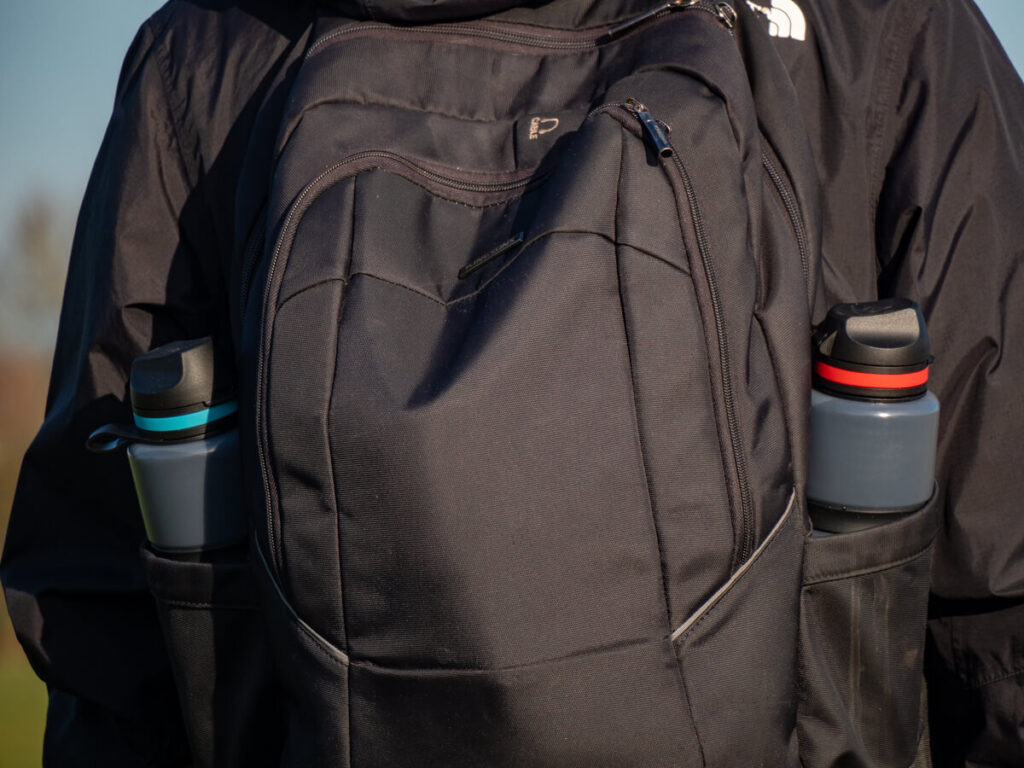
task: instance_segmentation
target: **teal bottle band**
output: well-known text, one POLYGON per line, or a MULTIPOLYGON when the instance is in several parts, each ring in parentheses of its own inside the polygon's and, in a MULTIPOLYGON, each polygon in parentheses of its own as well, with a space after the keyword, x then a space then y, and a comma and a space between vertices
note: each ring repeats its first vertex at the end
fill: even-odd
POLYGON ((199 427, 213 422, 235 413, 238 409, 238 401, 229 401, 200 411, 176 416, 162 417, 146 417, 135 414, 134 419, 136 426, 140 429, 150 432, 174 432, 199 427))

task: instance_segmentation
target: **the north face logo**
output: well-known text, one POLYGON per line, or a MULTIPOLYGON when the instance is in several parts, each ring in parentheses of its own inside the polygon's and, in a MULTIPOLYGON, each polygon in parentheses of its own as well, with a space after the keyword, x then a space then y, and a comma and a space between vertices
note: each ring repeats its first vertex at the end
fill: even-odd
POLYGON ((764 14, 769 19, 769 34, 774 37, 804 41, 806 37, 806 22, 805 17, 799 6, 792 0, 771 0, 770 7, 760 5, 748 0, 748 4, 754 11, 764 14))

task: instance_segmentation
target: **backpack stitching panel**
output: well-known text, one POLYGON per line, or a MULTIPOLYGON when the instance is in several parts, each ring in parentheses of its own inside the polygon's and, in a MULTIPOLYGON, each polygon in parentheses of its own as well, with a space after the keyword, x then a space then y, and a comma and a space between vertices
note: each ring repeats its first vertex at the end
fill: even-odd
POLYGON ((348 652, 348 639, 347 634, 348 626, 344 598, 344 588, 341 534, 341 523, 342 517, 336 479, 335 452, 332 443, 333 431, 331 421, 340 354, 340 326, 342 316, 346 303, 348 281, 341 281, 341 287, 336 314, 334 348, 334 358, 330 369, 332 378, 327 403, 327 411, 325 419, 326 439, 328 451, 328 461, 330 472, 331 497, 335 520, 336 546, 338 567, 337 586, 341 607, 342 638, 344 642, 344 652, 348 652))
MULTIPOLYGON (((785 512, 769 536, 762 544, 763 548, 756 550, 752 556, 745 562, 746 568, 741 571, 737 571, 739 578, 733 577, 723 585, 723 587, 709 598, 714 603, 705 609, 703 607, 697 609, 704 612, 682 633, 671 641, 679 644, 681 650, 687 638, 710 616, 714 613, 732 591, 748 574, 755 564, 766 556, 778 540, 782 538, 782 533, 797 505, 797 496, 794 488, 791 494, 785 512)), ((680 626, 686 626, 685 622, 680 626)))
MULTIPOLYGON (((633 418, 651 521, 658 550, 664 612, 667 630, 671 633, 672 625, 670 602, 668 591, 668 569, 657 521, 655 516, 648 475, 648 471, 640 425, 635 385, 635 380, 628 326, 622 291, 620 250, 623 246, 618 240, 618 216, 620 205, 625 147, 624 137, 625 129, 620 126, 620 150, 619 173, 616 189, 615 216, 616 270, 620 309, 622 313, 623 331, 626 344, 626 357, 630 370, 630 386, 632 401, 633 418)), ((676 657, 674 667, 687 707, 687 715, 697 744, 702 766, 706 766, 704 751, 697 728, 692 705, 682 666, 676 657)), ((670 640, 668 648, 675 653, 670 640)))

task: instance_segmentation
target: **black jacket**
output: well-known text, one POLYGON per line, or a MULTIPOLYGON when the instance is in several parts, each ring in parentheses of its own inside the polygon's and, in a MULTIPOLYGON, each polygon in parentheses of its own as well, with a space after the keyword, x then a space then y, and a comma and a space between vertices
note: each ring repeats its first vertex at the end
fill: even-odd
MULTIPOLYGON (((243 241, 253 225, 252 158, 271 143, 254 124, 262 103, 304 46, 314 10, 303 3, 171 1, 143 26, 125 60, 111 121, 83 203, 73 248, 45 422, 24 460, 0 573, 15 627, 34 667, 50 688, 45 760, 52 765, 181 765, 189 758, 166 652, 138 556, 143 531, 127 465, 82 450, 88 433, 100 424, 128 420, 126 381, 131 359, 160 343, 214 333, 229 336, 243 241)), ((926 312, 936 357, 930 385, 943 405, 937 478, 944 509, 932 577, 927 664, 933 754, 936 765, 1014 766, 1024 764, 1024 461, 1018 437, 1024 430, 1024 349, 1011 338, 1024 329, 1024 219, 1018 211, 1024 190, 1024 87, 976 8, 966 0, 802 1, 807 30, 777 28, 777 44, 798 92, 824 192, 823 281, 828 304, 897 294, 917 300, 926 312)), ((345 15, 420 22, 506 11, 513 1, 413 3, 338 3, 345 15)), ((570 27, 643 10, 649 3, 556 0, 536 11, 545 23, 570 27)))

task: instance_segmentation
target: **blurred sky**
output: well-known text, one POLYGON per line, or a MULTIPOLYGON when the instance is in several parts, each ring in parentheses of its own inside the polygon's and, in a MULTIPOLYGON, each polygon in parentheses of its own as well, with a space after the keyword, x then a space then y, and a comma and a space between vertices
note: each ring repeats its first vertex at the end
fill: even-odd
MULTIPOLYGON (((72 208, 77 209, 109 115, 121 61, 139 25, 162 4, 155 0, 0 0, 0 259, 6 248, 19 204, 34 193, 43 193, 72 208)), ((1024 2, 1020 0, 980 0, 979 4, 1001 38, 1019 72, 1024 72, 1024 2)))

